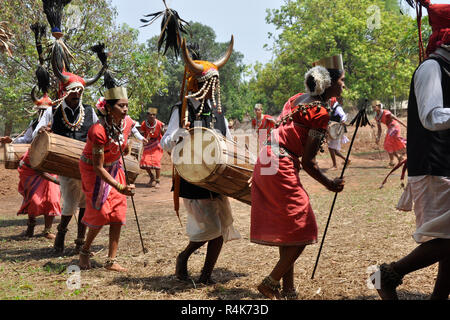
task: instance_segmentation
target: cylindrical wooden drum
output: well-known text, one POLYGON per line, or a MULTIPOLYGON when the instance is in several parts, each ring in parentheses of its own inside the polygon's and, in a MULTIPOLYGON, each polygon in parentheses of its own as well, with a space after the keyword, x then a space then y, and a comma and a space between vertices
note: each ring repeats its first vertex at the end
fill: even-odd
POLYGON ((5 159, 5 147, 3 143, 0 143, 0 163, 3 163, 5 159))
MULTIPOLYGON (((82 154, 85 144, 84 142, 73 139, 52 133, 49 133, 44 131, 37 136, 33 141, 30 148, 30 165, 37 170, 71 178, 81 179, 81 175, 79 169, 79 160, 82 154)), ((130 181, 129 183, 133 183, 139 174, 139 166, 136 160, 130 156, 126 156, 125 159, 130 181)))
POLYGON ((135 138, 134 137, 130 137, 128 140, 128 143, 131 149, 130 154, 132 156, 139 162, 140 162, 142 155, 143 150, 143 146, 142 142, 135 138))
POLYGON ((13 144, 9 143, 4 145, 4 154, 5 168, 8 169, 16 169, 19 167, 20 159, 27 151, 29 149, 30 145, 31 144, 13 144))
POLYGON ((220 134, 210 129, 203 128, 193 128, 188 131, 189 134, 178 144, 175 147, 171 154, 172 160, 179 175, 184 179, 189 182, 214 192, 228 196, 236 199, 247 204, 251 204, 251 190, 249 184, 256 158, 245 146, 239 146, 236 142, 228 140, 220 134))

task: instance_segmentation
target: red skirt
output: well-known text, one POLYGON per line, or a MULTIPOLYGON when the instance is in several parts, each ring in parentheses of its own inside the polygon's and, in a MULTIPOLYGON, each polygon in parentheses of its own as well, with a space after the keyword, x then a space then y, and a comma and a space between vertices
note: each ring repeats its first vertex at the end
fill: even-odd
MULTIPOLYGON (((81 175, 82 187, 86 200, 86 208, 82 223, 91 228, 100 228, 105 225, 114 224, 126 225, 127 197, 120 193, 100 178, 93 170, 93 166, 80 160, 79 165, 81 175)), ((105 168, 119 183, 125 185, 126 181, 125 175, 121 164, 118 160, 115 165, 105 168)))
POLYGON ((278 157, 273 154, 270 146, 263 146, 254 169, 251 188, 252 196, 250 238, 251 242, 267 245, 284 246, 305 245, 317 242, 317 226, 314 214, 310 204, 309 197, 302 185, 298 176, 299 164, 297 159, 293 160, 289 157, 278 157))
POLYGON ((391 124, 391 125, 388 129, 385 138, 384 145, 384 149, 389 153, 391 153, 399 151, 405 148, 406 148, 406 140, 402 137, 400 136, 401 130, 401 126, 397 123, 393 124, 391 124))
POLYGON ((23 202, 17 214, 27 214, 34 217, 42 215, 49 216, 61 216, 60 197, 60 189, 58 185, 43 178, 34 170, 23 163, 18 169, 20 182, 19 180, 18 191, 23 197, 23 202))
POLYGON ((144 146, 144 150, 141 159, 140 164, 140 168, 143 169, 160 169, 161 167, 161 160, 163 156, 163 150, 158 140, 154 138, 154 141, 151 140, 148 144, 144 146))

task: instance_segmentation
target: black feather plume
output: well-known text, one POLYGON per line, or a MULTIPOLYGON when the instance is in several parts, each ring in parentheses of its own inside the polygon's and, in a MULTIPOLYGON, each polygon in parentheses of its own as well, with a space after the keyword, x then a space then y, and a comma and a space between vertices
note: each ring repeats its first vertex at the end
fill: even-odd
POLYGON ((193 60, 201 60, 201 57, 199 45, 198 43, 191 43, 187 45, 187 48, 193 60))
POLYGON ((107 89, 115 88, 120 86, 120 83, 112 76, 111 72, 107 71, 105 71, 103 76, 104 78, 104 87, 107 89))
POLYGON ((108 56, 106 52, 105 51, 105 45, 104 43, 100 43, 92 47, 91 48, 92 51, 97 54, 98 57, 102 64, 103 65, 107 65, 107 60, 108 56))
POLYGON ((50 31, 55 32, 61 32, 61 25, 63 10, 65 6, 71 2, 71 0, 42 0, 43 4, 44 13, 46 14, 47 18, 52 30, 50 31))
POLYGON ((161 32, 160 36, 158 40, 158 52, 160 52, 161 47, 165 44, 164 52, 164 56, 169 48, 173 49, 176 56, 178 57, 181 43, 181 33, 187 34, 187 30, 186 26, 189 26, 189 23, 180 18, 180 17, 176 11, 168 8, 166 5, 166 10, 146 15, 144 17, 152 17, 149 19, 140 19, 141 22, 146 23, 143 27, 150 25, 160 17, 162 16, 161 28, 161 32))
POLYGON ((38 82, 38 86, 41 92, 46 93, 47 93, 50 87, 50 76, 46 69, 41 65, 37 68, 36 73, 35 72, 38 82))
POLYGON ((415 2, 417 1, 413 0, 405 0, 409 6, 412 6, 410 7, 415 8, 416 3, 415 2))
POLYGON ((43 24, 39 23, 35 23, 30 26, 30 27, 33 32, 35 36, 35 43, 38 54, 40 64, 43 65, 44 63, 43 51, 42 44, 42 39, 46 34, 46 26, 43 24))

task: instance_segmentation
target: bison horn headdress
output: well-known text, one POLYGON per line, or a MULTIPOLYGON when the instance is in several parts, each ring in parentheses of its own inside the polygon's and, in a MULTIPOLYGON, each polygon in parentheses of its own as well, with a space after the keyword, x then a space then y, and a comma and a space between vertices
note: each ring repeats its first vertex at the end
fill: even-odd
POLYGON ((106 55, 104 52, 104 45, 99 45, 91 48, 98 56, 102 63, 102 69, 92 78, 84 78, 75 74, 70 72, 70 62, 73 58, 73 56, 66 45, 63 40, 63 35, 61 25, 62 16, 64 7, 72 1, 70 0, 42 0, 43 4, 44 12, 51 27, 52 34, 55 40, 51 50, 51 63, 54 75, 56 76, 59 81, 59 89, 58 93, 59 99, 59 104, 72 92, 82 91, 86 87, 90 86, 100 79, 107 67, 106 55))
POLYGON ((220 114, 222 112, 221 103, 220 81, 219 76, 219 69, 223 67, 230 58, 233 51, 234 39, 232 35, 227 51, 223 57, 212 63, 208 61, 200 60, 193 60, 190 55, 187 48, 185 39, 183 38, 181 45, 181 50, 183 58, 185 62, 185 68, 187 72, 187 80, 188 82, 187 91, 191 93, 187 95, 186 98, 194 98, 202 103, 198 113, 201 114, 205 100, 210 92, 212 93, 213 104, 217 109, 220 114), (216 94, 217 96, 217 104, 216 101, 216 94))

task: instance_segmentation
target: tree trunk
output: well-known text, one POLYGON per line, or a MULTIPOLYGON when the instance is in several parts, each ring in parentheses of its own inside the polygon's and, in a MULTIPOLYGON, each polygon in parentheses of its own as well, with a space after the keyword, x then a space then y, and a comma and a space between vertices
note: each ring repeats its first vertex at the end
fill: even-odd
POLYGON ((7 120, 5 123, 4 136, 10 136, 12 131, 13 125, 13 120, 7 120))

